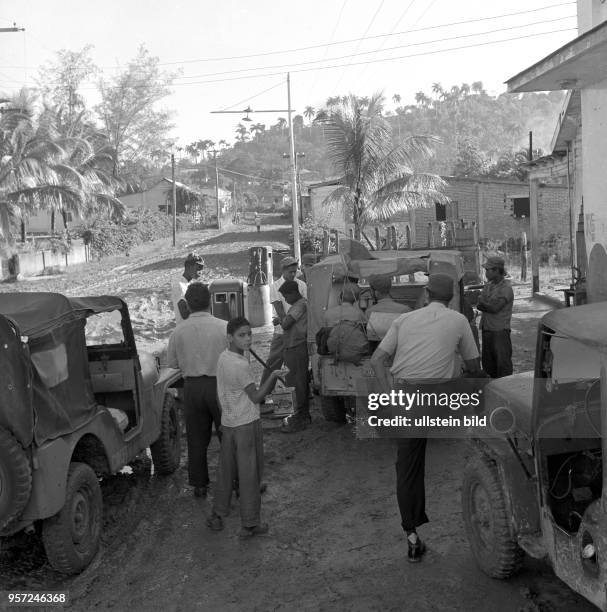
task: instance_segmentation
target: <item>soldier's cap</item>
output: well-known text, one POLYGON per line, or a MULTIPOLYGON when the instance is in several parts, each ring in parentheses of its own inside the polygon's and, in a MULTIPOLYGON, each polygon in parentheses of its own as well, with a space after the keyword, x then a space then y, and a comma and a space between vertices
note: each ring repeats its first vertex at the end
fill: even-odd
POLYGON ((390 275, 372 274, 374 275, 369 276, 368 281, 370 286, 373 290, 383 294, 387 293, 390 291, 392 284, 392 280, 390 275))
POLYGON ((283 269, 289 267, 293 265, 297 265, 299 264, 298 260, 294 257, 290 256, 287 256, 283 258, 281 262, 281 266, 283 269))
POLYGON ((428 278, 428 282, 426 286, 427 291, 431 293, 434 298, 446 301, 450 300, 453 296, 453 285, 454 283, 453 278, 448 275, 440 273, 431 273, 428 278))
POLYGON ((196 264, 199 266, 204 267, 204 260, 202 256, 197 253, 192 252, 187 255, 184 262, 185 265, 189 265, 196 264))
POLYGON ((490 256, 481 266, 486 269, 495 268, 504 268, 505 264, 505 260, 501 257, 497 256, 490 256))

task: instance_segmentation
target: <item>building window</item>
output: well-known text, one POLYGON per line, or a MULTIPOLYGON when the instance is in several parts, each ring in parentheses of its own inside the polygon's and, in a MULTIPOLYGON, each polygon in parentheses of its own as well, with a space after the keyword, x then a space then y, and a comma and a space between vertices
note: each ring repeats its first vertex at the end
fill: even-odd
POLYGON ((512 206, 513 216, 516 218, 528 218, 530 215, 530 201, 529 197, 516 197, 512 199, 512 206))
POLYGON ((446 221, 447 217, 446 212, 446 205, 438 202, 435 202, 436 221, 446 221))
POLYGON ((450 221, 457 220, 459 216, 458 213, 458 201, 452 201, 446 204, 435 202, 436 221, 450 221))

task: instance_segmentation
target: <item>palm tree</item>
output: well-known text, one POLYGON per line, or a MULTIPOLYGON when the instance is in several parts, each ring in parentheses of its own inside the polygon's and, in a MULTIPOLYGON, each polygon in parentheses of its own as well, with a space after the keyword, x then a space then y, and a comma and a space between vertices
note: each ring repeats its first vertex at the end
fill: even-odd
POLYGON ((361 232, 368 222, 387 220, 398 212, 439 202, 443 203, 449 201, 443 192, 445 184, 441 178, 433 174, 417 173, 413 166, 417 159, 431 156, 437 140, 432 137, 412 136, 397 145, 393 144, 390 125, 382 113, 384 100, 381 94, 375 94, 365 106, 358 97, 352 95, 329 115, 324 123, 326 131, 329 157, 341 176, 341 185, 326 198, 326 204, 340 203, 352 213, 356 238, 360 239, 361 232))
POLYGON ((50 112, 44 112, 36 124, 32 108, 33 100, 24 88, 18 95, 0 101, 0 237, 7 242, 12 242, 12 227, 15 221, 21 220, 23 234, 23 214, 38 209, 60 210, 81 208, 85 201, 86 180, 70 165, 66 148, 69 138, 61 142, 50 112))
POLYGON ((248 138, 248 131, 245 125, 241 123, 239 123, 236 128, 236 132, 237 136, 236 137, 239 142, 246 142, 248 138))
POLYGON ((285 129, 288 124, 287 120, 283 117, 279 117, 276 125, 279 130, 281 131, 285 129))
POLYGON ((398 104, 401 102, 401 98, 400 94, 396 93, 391 97, 394 103, 394 104, 398 104))
POLYGON ((307 105, 309 106, 306 106, 304 111, 303 114, 306 119, 311 122, 316 113, 315 109, 311 106, 307 105))

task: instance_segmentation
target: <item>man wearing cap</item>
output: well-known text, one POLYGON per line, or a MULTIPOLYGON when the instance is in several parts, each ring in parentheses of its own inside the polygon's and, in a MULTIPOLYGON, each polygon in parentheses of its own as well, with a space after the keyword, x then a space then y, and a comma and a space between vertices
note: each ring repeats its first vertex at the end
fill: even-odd
POLYGON ((183 272, 173 279, 171 285, 171 295, 177 324, 188 318, 190 313, 187 302, 185 299, 185 294, 189 284, 194 280, 198 280, 204 267, 204 260, 198 253, 189 253, 185 259, 183 272))
POLYGON ((510 282, 505 279, 504 259, 497 256, 490 256, 483 265, 488 282, 484 286, 478 299, 477 308, 482 313, 480 326, 482 333, 482 364, 485 371, 490 377, 495 378, 511 375, 513 371, 512 360, 511 323, 514 295, 510 282))
MULTIPOLYGON (((274 281, 270 288, 270 299, 275 311, 276 315, 273 320, 274 326, 274 334, 272 340, 268 357, 266 361, 267 367, 263 372, 260 385, 263 385, 273 370, 281 369, 283 363, 283 330, 280 324, 280 320, 284 319, 290 308, 289 304, 279 290, 282 285, 285 281, 295 281, 299 288, 299 292, 303 298, 307 298, 307 287, 304 282, 296 278, 299 263, 297 259, 291 256, 283 257, 281 264, 282 270, 282 276, 278 279, 274 281)), ((273 387, 269 390, 272 391, 273 387)))
POLYGON ((167 366, 181 370, 184 380, 184 407, 188 452, 188 469, 189 483, 194 489, 194 494, 197 498, 206 496, 209 482, 207 451, 211 439, 213 423, 220 440, 221 436, 220 430, 221 416, 217 398, 217 365, 220 355, 227 347, 226 321, 214 317, 210 312, 211 295, 207 285, 195 281, 188 284, 185 295, 188 305, 188 317, 176 327, 169 339, 167 354, 167 366))
POLYGON ((375 274, 368 278, 369 284, 376 300, 376 303, 367 308, 365 313, 367 321, 367 332, 369 340, 379 340, 383 338, 391 323, 401 314, 408 312, 412 310, 409 306, 397 302, 392 299, 390 292, 392 285, 392 279, 390 275, 383 275, 375 274))
MULTIPOLYGON (((463 358, 467 371, 479 372, 478 351, 468 321, 464 315, 447 307, 454 293, 454 281, 450 276, 443 274, 430 274, 426 289, 429 301, 425 307, 400 315, 393 323, 371 358, 371 363, 379 382, 381 392, 389 392, 394 389, 402 389, 410 392, 441 393, 441 387, 448 392, 449 388, 446 384, 459 376, 456 352, 463 358), (392 366, 386 365, 393 356, 392 366)), ((397 499, 401 516, 401 525, 407 536, 409 562, 420 562, 426 547, 417 535, 416 528, 428 522, 425 510, 425 487, 424 482, 426 437, 412 438, 404 437, 397 440, 396 474, 397 478, 397 499)))

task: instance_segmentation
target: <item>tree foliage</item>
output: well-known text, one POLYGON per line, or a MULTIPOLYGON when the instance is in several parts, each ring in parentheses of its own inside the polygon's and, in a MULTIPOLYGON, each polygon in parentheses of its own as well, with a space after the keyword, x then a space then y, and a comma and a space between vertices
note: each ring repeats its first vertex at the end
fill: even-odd
POLYGON ((99 85, 102 99, 100 104, 95 107, 108 140, 115 152, 113 175, 117 176, 122 173, 127 175, 139 164, 145 164, 152 156, 155 151, 169 149, 172 143, 170 136, 172 125, 170 112, 159 107, 159 103, 170 94, 170 86, 177 74, 161 70, 158 58, 151 55, 145 47, 141 46, 136 57, 129 62, 126 67, 113 77, 101 80, 99 85))
POLYGON ((437 141, 433 137, 421 136, 411 136, 399 143, 394 142, 391 126, 383 114, 384 99, 379 93, 368 100, 351 95, 332 108, 324 122, 329 156, 340 179, 340 186, 327 197, 327 204, 340 203, 351 212, 355 230, 355 237, 359 240, 361 231, 369 221, 385 220, 402 211, 447 200, 443 193, 445 182, 436 175, 418 172, 415 167, 419 160, 431 157, 437 141))

